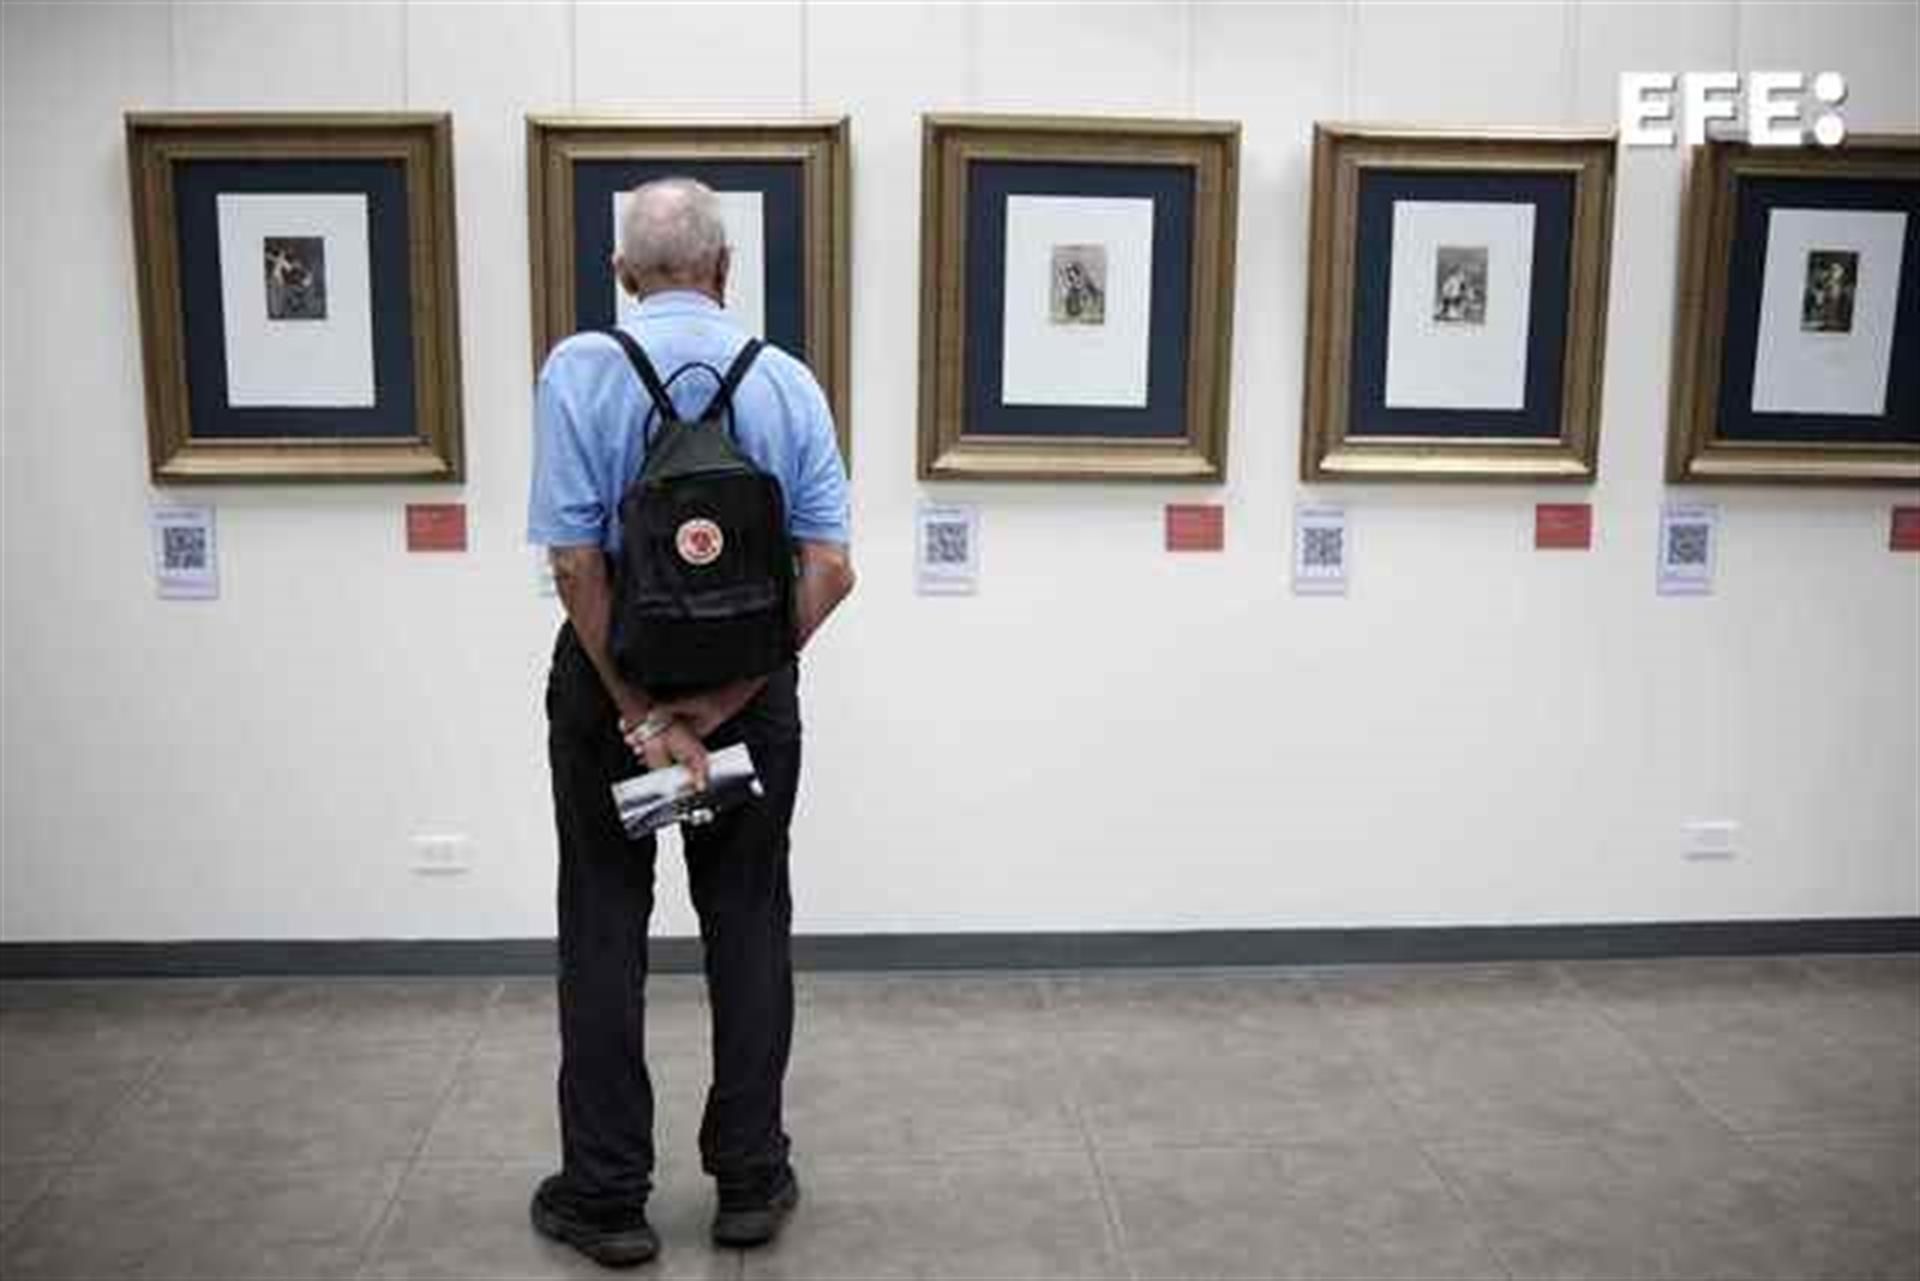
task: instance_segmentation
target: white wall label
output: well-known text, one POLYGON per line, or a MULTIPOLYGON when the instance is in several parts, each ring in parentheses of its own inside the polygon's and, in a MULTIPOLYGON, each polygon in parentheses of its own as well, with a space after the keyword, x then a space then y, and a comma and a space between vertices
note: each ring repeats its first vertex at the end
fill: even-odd
POLYGON ((917 591, 924 595, 950 595, 971 594, 977 591, 979 564, 979 511, 974 505, 921 503, 917 509, 915 527, 916 546, 915 561, 917 591))
POLYGON ((1293 591, 1300 595, 1343 595, 1347 592, 1349 543, 1345 510, 1335 506, 1300 506, 1295 509, 1293 568, 1293 591))
POLYGON ((154 569, 158 593, 161 599, 216 599, 219 589, 213 507, 205 505, 155 505, 150 511, 154 569))
POLYGON ((1657 589, 1661 595, 1707 595, 1712 593, 1717 536, 1717 509, 1714 505, 1689 503, 1665 505, 1660 516, 1657 589))

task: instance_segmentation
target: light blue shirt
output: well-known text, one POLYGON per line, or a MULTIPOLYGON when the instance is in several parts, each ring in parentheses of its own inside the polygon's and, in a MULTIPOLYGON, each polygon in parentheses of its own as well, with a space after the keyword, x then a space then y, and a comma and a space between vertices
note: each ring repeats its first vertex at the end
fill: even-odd
MULTIPOLYGON (((582 333, 564 340, 549 355, 536 386, 534 421, 535 446, 528 522, 528 541, 549 546, 598 545, 613 553, 620 547, 619 503, 643 462, 643 427, 652 404, 620 345, 605 333, 582 333)), ((733 397, 735 437, 744 453, 781 483, 791 538, 846 544, 850 540, 848 486, 830 409, 813 375, 801 362, 770 344, 764 347, 733 397)), ((748 337, 704 294, 670 291, 647 296, 639 305, 637 322, 629 327, 665 381, 686 365, 700 361, 724 373, 748 337)), ((668 392, 683 417, 701 413, 719 386, 716 375, 695 367, 671 382, 668 392)))

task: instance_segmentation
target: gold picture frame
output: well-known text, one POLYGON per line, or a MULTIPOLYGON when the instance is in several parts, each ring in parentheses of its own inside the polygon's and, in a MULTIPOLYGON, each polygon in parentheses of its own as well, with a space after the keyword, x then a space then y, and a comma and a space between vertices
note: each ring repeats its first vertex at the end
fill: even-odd
MULTIPOLYGON (((147 408, 150 473, 155 483, 359 481, 459 482, 463 476, 457 262, 450 117, 443 113, 137 113, 125 116, 147 408), (301 165, 334 161, 398 163, 405 197, 406 297, 402 312, 411 332, 395 338, 410 356, 413 389, 410 433, 351 434, 330 430, 196 433, 189 363, 190 345, 225 340, 195 329, 210 317, 186 306, 178 182, 185 166, 200 162, 301 165)), ((294 411, 260 408, 252 425, 263 429, 298 418, 294 411)))
POLYGON ((851 464, 850 373, 851 218, 849 124, 846 116, 777 120, 668 120, 604 116, 533 115, 526 118, 534 367, 537 372, 554 345, 579 329, 575 262, 578 243, 573 166, 580 161, 702 165, 796 162, 801 166, 803 322, 805 356, 833 412, 843 458, 851 464))
POLYGON ((931 114, 923 117, 918 473, 924 479, 1222 481, 1226 474, 1240 127, 1232 122, 1038 116, 931 114), (1183 429, 1179 435, 995 434, 972 429, 967 419, 969 183, 974 164, 1001 161, 1094 166, 1173 167, 1191 175, 1192 197, 1184 395, 1179 404, 1183 429))
MULTIPOLYGON (((1849 135, 1840 147, 1756 147, 1744 142, 1716 140, 1693 149, 1688 168, 1682 223, 1680 277, 1675 319, 1666 478, 1677 483, 1920 484, 1920 443, 1731 438, 1723 433, 1721 394, 1726 361, 1741 183, 1749 178, 1813 180, 1892 179, 1920 184, 1920 135, 1849 135)), ((1920 269, 1908 255, 1902 266, 1904 289, 1920 287, 1920 269)), ((1899 352, 1894 351, 1889 376, 1897 371, 1899 352)))
POLYGON ((1611 131, 1523 129, 1423 129, 1319 122, 1313 144, 1301 476, 1306 481, 1385 480, 1591 482, 1596 476, 1615 172, 1615 134, 1611 131), (1381 434, 1352 432, 1358 228, 1362 179, 1374 172, 1526 178, 1568 176, 1573 182, 1557 431, 1552 436, 1430 433, 1381 434))

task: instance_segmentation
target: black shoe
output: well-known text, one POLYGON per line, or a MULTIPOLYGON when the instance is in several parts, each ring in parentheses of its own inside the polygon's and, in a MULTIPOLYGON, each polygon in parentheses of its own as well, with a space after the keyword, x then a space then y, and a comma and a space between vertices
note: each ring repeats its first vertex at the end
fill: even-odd
POLYGON ((718 1209, 712 1225, 712 1238, 717 1245, 739 1248, 749 1248, 770 1243, 779 1233, 786 1219, 800 1202, 800 1188, 791 1166, 783 1164, 775 1175, 746 1184, 720 1183, 718 1209))
POLYGON ((533 1226, 542 1235, 572 1247, 600 1265, 611 1268, 633 1267, 656 1258, 660 1248, 660 1240, 639 1206, 613 1215, 585 1212, 569 1203, 559 1174, 544 1180, 532 1198, 530 1213, 533 1226))

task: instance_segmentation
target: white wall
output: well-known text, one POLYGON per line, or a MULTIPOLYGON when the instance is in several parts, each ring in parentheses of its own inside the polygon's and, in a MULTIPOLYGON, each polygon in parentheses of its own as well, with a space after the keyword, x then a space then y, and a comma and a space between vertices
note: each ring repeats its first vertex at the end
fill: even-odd
MULTIPOLYGON (((1600 475, 1593 489, 1304 487, 1297 481, 1308 140, 1315 117, 1609 125, 1619 70, 1782 66, 1847 74, 1852 128, 1920 126, 1920 9, 1905 3, 1617 5, 1581 1, 1519 5, 969 5, 239 4, 6 5, 4 16, 4 812, 0 934, 9 940, 537 935, 550 929, 553 850, 538 699, 557 606, 537 596, 521 533, 529 451, 524 112, 851 113, 855 184, 854 418, 859 595, 807 659, 808 773, 796 836, 799 928, 814 931, 1166 928, 1911 914, 1920 906, 1920 563, 1885 551, 1888 492, 1726 490, 1718 593, 1705 600, 1653 595, 1680 158, 1633 151, 1622 155, 1600 475), (447 108, 455 113, 469 468, 466 487, 175 490, 218 503, 224 596, 215 604, 157 602, 148 572, 146 460, 120 112, 164 108, 447 108), (915 397, 919 110, 1061 110, 1235 117, 1245 122, 1231 463, 1227 487, 941 486, 984 507, 985 584, 977 599, 918 599, 910 586, 915 397), (1295 599, 1286 588, 1289 510, 1306 496, 1349 503, 1359 558, 1349 599, 1295 599), (407 556, 403 502, 452 497, 471 505, 471 555, 407 556), (1225 555, 1171 558, 1160 550, 1162 503, 1219 500, 1229 508, 1225 555), (1532 503, 1592 497, 1598 545, 1586 555, 1530 551, 1532 503), (425 830, 470 833, 477 867, 463 879, 410 875, 407 838, 425 830), (1693 864, 1679 858, 1681 822, 1704 817, 1743 823, 1738 860, 1693 864)), ((663 859, 662 932, 690 931, 679 869, 663 859)))

